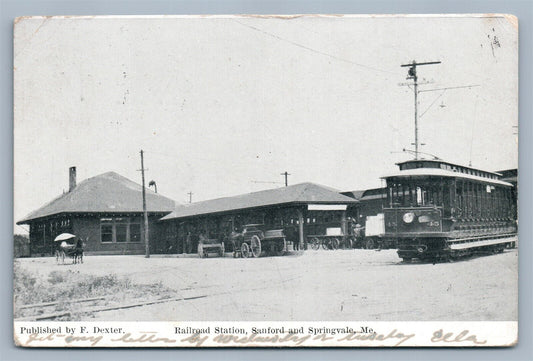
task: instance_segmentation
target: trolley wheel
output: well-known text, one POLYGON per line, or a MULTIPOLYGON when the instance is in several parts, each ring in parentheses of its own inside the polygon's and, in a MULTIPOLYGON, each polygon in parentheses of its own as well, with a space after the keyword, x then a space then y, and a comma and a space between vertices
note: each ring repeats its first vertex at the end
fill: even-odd
POLYGON ((258 258, 261 254, 261 241, 257 235, 253 235, 251 239, 251 252, 253 256, 253 257, 258 258))
POLYGON ((241 254, 243 258, 248 258, 250 255, 250 248, 247 243, 242 243, 241 248, 241 254))
POLYGON ((365 240, 365 249, 375 249, 375 243, 374 239, 370 238, 369 238, 365 240))
POLYGON ((311 243, 310 241, 311 245, 311 249, 316 250, 318 250, 320 247, 320 243, 321 243, 319 239, 317 238, 312 238, 311 243))

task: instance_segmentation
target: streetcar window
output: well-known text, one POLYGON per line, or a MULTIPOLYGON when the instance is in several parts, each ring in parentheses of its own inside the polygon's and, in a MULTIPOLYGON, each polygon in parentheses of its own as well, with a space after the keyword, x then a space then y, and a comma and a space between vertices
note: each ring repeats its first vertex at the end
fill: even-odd
POLYGON ((416 195, 417 199, 416 204, 419 205, 423 204, 424 203, 423 198, 423 193, 421 188, 420 187, 416 187, 416 195))
POLYGON ((400 183, 393 182, 391 181, 388 186, 388 199, 391 207, 409 207, 432 206, 437 206, 441 207, 445 205, 448 207, 450 206, 450 185, 446 183, 440 178, 436 179, 427 179, 419 181, 413 180, 400 183))

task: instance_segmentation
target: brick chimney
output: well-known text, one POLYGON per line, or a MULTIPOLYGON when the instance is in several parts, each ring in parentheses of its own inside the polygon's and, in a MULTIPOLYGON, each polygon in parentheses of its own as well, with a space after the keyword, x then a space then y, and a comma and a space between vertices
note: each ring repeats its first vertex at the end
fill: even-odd
POLYGON ((71 192, 76 186, 76 167, 74 166, 69 168, 69 192, 71 192))

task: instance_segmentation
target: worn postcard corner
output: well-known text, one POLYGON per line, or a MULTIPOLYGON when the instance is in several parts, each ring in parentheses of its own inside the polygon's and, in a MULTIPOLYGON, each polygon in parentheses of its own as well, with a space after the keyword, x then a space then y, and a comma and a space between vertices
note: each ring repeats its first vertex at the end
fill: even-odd
POLYGON ((78 16, 22 17, 14 19, 14 344, 23 347, 477 347, 517 345, 518 330, 518 258, 517 215, 518 187, 518 18, 507 14, 371 15, 78 16))

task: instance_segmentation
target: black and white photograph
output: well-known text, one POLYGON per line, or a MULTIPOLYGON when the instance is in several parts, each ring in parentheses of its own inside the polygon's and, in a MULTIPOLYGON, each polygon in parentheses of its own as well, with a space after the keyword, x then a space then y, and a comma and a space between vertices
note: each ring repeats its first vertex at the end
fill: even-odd
POLYGON ((270 15, 156 16, 27 16, 14 20, 14 343, 27 347, 443 347, 512 346, 518 337, 518 19, 511 15, 270 15))

